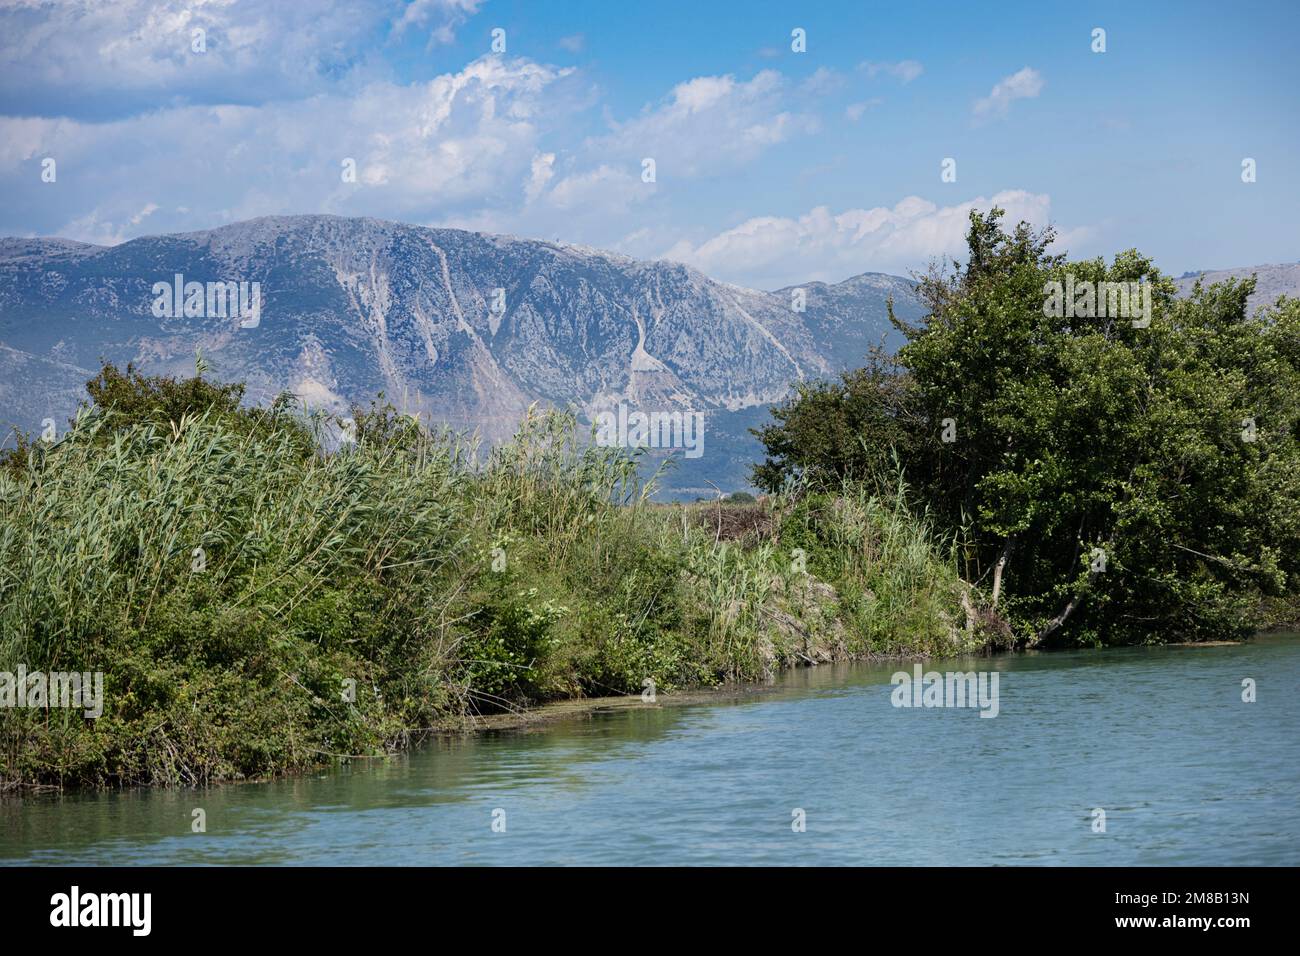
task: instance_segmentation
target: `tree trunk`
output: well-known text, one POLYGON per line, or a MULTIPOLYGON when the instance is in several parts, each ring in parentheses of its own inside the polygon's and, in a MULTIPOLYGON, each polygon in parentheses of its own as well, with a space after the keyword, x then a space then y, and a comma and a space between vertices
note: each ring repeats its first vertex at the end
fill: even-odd
POLYGON ((997 607, 1000 595, 1003 574, 1014 544, 1015 535, 1008 535, 1004 547, 994 569, 991 603, 993 610, 997 607))
POLYGON ((1040 643, 1060 628, 1074 611, 1082 599, 1082 593, 1074 595, 1058 615, 1053 618, 1041 629, 1036 638, 1036 643, 1040 643))

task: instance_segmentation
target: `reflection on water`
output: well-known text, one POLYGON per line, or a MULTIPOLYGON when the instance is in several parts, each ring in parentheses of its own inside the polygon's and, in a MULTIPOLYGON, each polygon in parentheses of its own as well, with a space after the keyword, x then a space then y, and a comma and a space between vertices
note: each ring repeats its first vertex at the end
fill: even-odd
MULTIPOLYGON (((1300 864, 1300 638, 1276 635, 1241 646, 1137 649, 1023 655, 965 660, 961 668, 999 670, 1001 705, 997 719, 980 719, 976 709, 898 709, 890 705, 890 674, 911 665, 822 667, 794 672, 770 688, 721 694, 703 703, 635 707, 572 717, 529 730, 439 740, 412 754, 291 780, 190 790, 8 798, 0 803, 0 862, 207 864, 961 864, 1300 864), (1248 676, 1258 683, 1258 703, 1241 702, 1241 681, 1248 676), (191 833, 192 811, 205 810, 207 833, 191 833), (1092 832, 1092 810, 1106 810, 1106 833, 1092 832), (807 832, 792 832, 792 810, 806 811, 807 832), (505 833, 491 829, 496 809, 504 810, 505 833)), ((943 661, 926 666, 951 671, 959 665, 943 661)))

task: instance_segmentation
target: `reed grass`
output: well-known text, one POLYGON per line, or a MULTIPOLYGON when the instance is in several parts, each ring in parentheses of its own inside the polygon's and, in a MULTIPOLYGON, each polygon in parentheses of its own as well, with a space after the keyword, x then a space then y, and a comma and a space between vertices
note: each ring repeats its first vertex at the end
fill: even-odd
POLYGON ((903 496, 887 501, 847 486, 840 495, 771 501, 773 531, 759 540, 730 541, 652 499, 655 481, 638 482, 636 455, 593 446, 571 413, 530 409, 513 441, 484 453, 465 437, 430 431, 386 411, 364 419, 356 441, 327 451, 320 421, 212 407, 166 419, 124 419, 105 409, 82 417, 57 444, 12 456, 0 470, 0 671, 103 671, 105 715, 89 722, 75 710, 0 708, 0 786, 188 785, 298 771, 329 761, 386 754, 433 730, 463 725, 477 714, 566 697, 639 692, 648 678, 660 689, 757 677, 798 658, 775 628, 773 609, 836 621, 849 654, 928 653, 961 639, 953 623, 962 587, 950 548, 936 543, 928 523, 909 514, 903 496), (791 561, 796 546, 808 551, 807 574, 791 561), (799 583, 808 577, 831 586, 818 591, 799 583))

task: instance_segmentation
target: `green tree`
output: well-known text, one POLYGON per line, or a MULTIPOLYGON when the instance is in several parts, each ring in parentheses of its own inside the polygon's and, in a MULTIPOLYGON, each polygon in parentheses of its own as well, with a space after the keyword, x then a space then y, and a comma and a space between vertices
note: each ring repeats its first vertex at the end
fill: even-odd
POLYGON ((891 372, 876 358, 866 369, 843 376, 845 387, 806 385, 758 433, 769 453, 755 471, 755 482, 770 489, 796 475, 831 482, 870 474, 897 456, 916 495, 943 528, 965 542, 968 576, 986 586, 990 598, 1026 642, 1110 643, 1240 636, 1250 628, 1262 597, 1295 595, 1300 533, 1300 361, 1300 303, 1285 299, 1251 317, 1246 305, 1254 280, 1217 285, 1176 301, 1172 283, 1136 251, 1121 252, 1109 265, 1100 259, 1072 262, 1048 252, 1054 234, 1021 225, 1008 234, 996 211, 972 214, 967 265, 932 271, 920 284, 931 313, 916 327, 895 323, 908 338, 891 372), (1049 289, 1068 281, 1078 290, 1086 283, 1143 283, 1150 289, 1149 325, 1080 298, 1081 310, 1052 308, 1049 289))
POLYGON ((752 430, 766 448, 766 461, 751 468, 754 485, 774 494, 792 480, 804 480, 814 485, 837 485, 843 480, 872 480, 880 474, 882 450, 896 448, 910 461, 923 454, 922 430, 911 380, 893 358, 877 347, 869 355, 867 367, 843 372, 838 382, 814 381, 796 383, 793 397, 771 409, 774 422, 752 430))

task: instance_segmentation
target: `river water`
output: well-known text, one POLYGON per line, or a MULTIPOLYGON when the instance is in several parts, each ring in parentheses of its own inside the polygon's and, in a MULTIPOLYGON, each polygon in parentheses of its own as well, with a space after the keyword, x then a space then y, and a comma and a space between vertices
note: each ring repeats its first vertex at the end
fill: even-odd
POLYGON ((1300 635, 1271 635, 1240 645, 1043 653, 927 663, 926 670, 996 670, 999 713, 990 720, 973 708, 900 708, 891 704, 891 675, 912 665, 822 667, 794 672, 766 688, 725 692, 691 704, 641 704, 555 720, 530 729, 441 739, 405 756, 297 779, 192 790, 8 798, 0 803, 0 863, 111 864, 685 864, 1038 865, 1300 864, 1300 635), (1243 702, 1243 679, 1255 681, 1256 702, 1243 702), (193 832, 194 811, 202 809, 207 832, 193 832))

